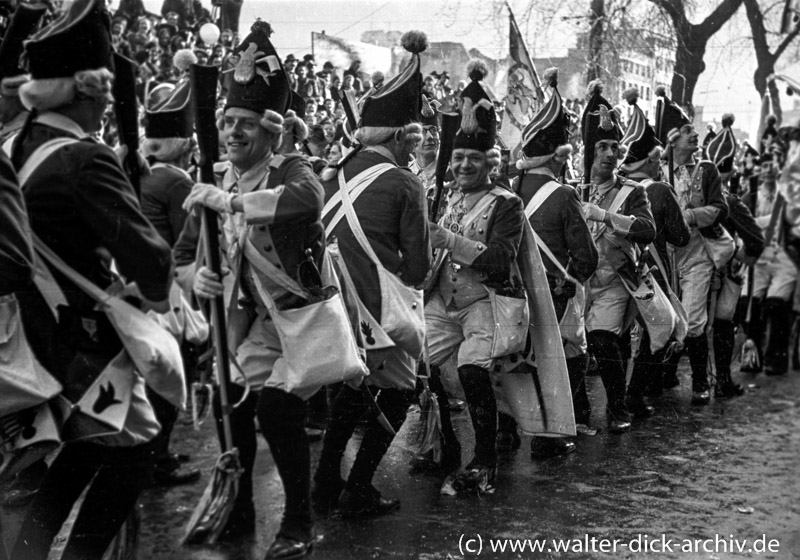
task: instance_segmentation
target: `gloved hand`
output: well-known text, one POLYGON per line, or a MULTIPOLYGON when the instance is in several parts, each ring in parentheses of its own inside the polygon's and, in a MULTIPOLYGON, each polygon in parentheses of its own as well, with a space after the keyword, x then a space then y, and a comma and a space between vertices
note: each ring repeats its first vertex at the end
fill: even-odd
POLYGON ((582 205, 585 219, 594 221, 603 222, 605 219, 607 212, 594 203, 588 202, 584 202, 582 205))
POLYGON ((431 246, 435 249, 452 249, 455 242, 455 234, 447 229, 435 223, 429 223, 431 246))
POLYGON ((183 204, 184 210, 191 211, 198 206, 204 206, 212 209, 220 213, 234 213, 231 204, 235 193, 228 193, 213 185, 201 183, 196 183, 191 192, 185 200, 183 204))
POLYGON ((683 212, 683 216, 686 222, 690 227, 696 225, 696 218, 694 214, 691 209, 685 209, 683 212))
POLYGON ((203 298, 210 299, 223 294, 223 285, 220 280, 219 276, 203 265, 197 272, 194 277, 193 286, 193 291, 198 297, 203 298))

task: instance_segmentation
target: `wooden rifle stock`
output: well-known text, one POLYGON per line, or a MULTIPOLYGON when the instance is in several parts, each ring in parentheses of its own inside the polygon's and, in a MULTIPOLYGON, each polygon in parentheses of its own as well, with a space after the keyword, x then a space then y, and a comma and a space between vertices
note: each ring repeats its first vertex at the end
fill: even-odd
POLYGON ((438 215, 444 190, 445 177, 453 150, 453 146, 456 133, 460 127, 461 121, 461 116, 456 113, 441 113, 441 122, 440 145, 436 167, 436 191, 434 199, 429 210, 429 221, 434 222, 438 222, 438 215))
MULTIPOLYGON (((190 70, 190 76, 192 88, 192 105, 195 117, 195 128, 197 133, 200 156, 199 175, 202 182, 214 185, 214 164, 218 157, 218 132, 215 119, 218 71, 217 67, 192 64, 190 70)), ((224 296, 219 295, 211 303, 211 316, 219 382, 220 399, 223 407, 224 452, 232 448, 232 433, 227 409, 229 401, 226 389, 231 378, 226 324, 224 296)), ((218 214, 210 208, 203 208, 203 225, 202 229, 206 250, 206 266, 221 279, 222 275, 220 255, 218 214)))
POLYGON ((138 102, 136 95, 136 80, 135 63, 118 53, 113 53, 115 76, 112 91, 114 99, 114 106, 120 143, 127 147, 127 153, 123 162, 123 166, 136 193, 137 198, 141 198, 139 154, 138 102))

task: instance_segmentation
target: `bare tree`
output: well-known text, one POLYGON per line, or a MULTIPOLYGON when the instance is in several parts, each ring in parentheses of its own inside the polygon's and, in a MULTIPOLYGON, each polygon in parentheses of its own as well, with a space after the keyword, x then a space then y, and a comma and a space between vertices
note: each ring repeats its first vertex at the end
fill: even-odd
POLYGON ((784 0, 777 1, 762 10, 757 0, 744 0, 747 17, 751 28, 753 44, 756 56, 757 68, 754 74, 754 86, 763 98, 768 88, 773 104, 773 112, 778 120, 779 124, 782 120, 782 112, 778 88, 774 81, 768 81, 768 77, 776 71, 775 67, 777 62, 800 33, 800 25, 795 25, 786 35, 782 35, 768 31, 766 21, 770 14, 775 14, 774 20, 780 25, 781 12, 784 0), (770 46, 771 42, 776 45, 773 51, 770 46), (778 38, 774 39, 770 42, 770 36, 778 38))
POLYGON ((706 68, 704 59, 708 42, 738 10, 744 0, 721 0, 711 14, 698 24, 694 24, 689 21, 690 0, 650 0, 666 13, 672 23, 677 42, 675 69, 671 85, 672 98, 678 103, 693 111, 692 99, 699 77, 706 68))

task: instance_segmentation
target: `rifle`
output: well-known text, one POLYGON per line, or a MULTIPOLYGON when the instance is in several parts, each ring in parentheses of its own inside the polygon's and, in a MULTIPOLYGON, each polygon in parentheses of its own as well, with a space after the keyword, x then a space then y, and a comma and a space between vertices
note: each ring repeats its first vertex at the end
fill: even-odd
POLYGON ((350 126, 350 131, 355 131, 358 127, 358 123, 359 117, 358 112, 358 108, 351 96, 346 95, 342 95, 340 90, 333 86, 329 88, 333 100, 338 103, 341 103, 346 116, 347 121, 350 126))
MULTIPOLYGON (((218 72, 217 67, 192 64, 190 68, 190 77, 192 88, 192 104, 200 154, 199 174, 201 182, 214 184, 214 164, 218 157, 218 134, 215 115, 218 72)), ((220 295, 211 302, 211 313, 219 381, 220 400, 223 404, 223 413, 224 451, 229 451, 232 446, 232 435, 229 414, 227 387, 231 378, 225 312, 224 296, 220 295)), ((206 250, 206 264, 210 270, 222 278, 219 242, 219 228, 217 212, 204 207, 202 232, 206 250)))
POLYGON ((114 99, 114 107, 119 135, 120 143, 127 147, 127 153, 123 162, 123 166, 139 199, 141 195, 140 178, 140 169, 138 152, 139 146, 138 110, 136 94, 136 87, 135 64, 130 60, 115 52, 113 56, 115 75, 112 91, 114 99))
POLYGON ((442 117, 441 123, 440 146, 437 160, 436 171, 436 190, 434 199, 429 210, 429 221, 434 222, 438 222, 438 215, 444 189, 445 178, 452 153, 455 136, 461 124, 461 116, 457 113, 441 113, 442 117))

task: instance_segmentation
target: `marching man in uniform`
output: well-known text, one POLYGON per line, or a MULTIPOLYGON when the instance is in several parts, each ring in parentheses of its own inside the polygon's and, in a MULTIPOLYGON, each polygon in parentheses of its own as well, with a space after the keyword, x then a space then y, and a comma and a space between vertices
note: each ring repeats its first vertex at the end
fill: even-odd
MULTIPOLYGON (((585 293, 583 283, 591 277, 597 267, 598 258, 597 249, 587 224, 575 189, 561 183, 559 179, 572 149, 568 141, 569 118, 562 105, 562 99, 557 88, 557 67, 544 72, 543 81, 552 88, 552 96, 523 132, 522 158, 516 163, 521 172, 512 189, 522 198, 526 216, 541 242, 540 250, 552 256, 544 258, 551 294, 561 329, 570 383, 576 424, 589 427, 591 409, 584 381, 587 367, 587 347, 584 317, 585 293)), ((540 458, 573 452, 575 444, 562 438, 539 438, 532 439, 531 448, 532 457, 540 458)), ((519 441, 515 425, 509 416, 501 413, 499 443, 505 438, 513 443, 519 441)))
MULTIPOLYGON (((688 317, 688 329, 685 345, 692 371, 692 404, 707 405, 710 398, 707 370, 708 344, 706 329, 708 318, 707 304, 714 266, 723 266, 733 256, 734 246, 732 239, 719 224, 727 218, 728 208, 722 192, 722 183, 716 167, 713 162, 698 159, 696 155, 699 148, 699 136, 686 115, 675 103, 664 96, 665 90, 657 88, 656 94, 662 97, 656 117, 656 135, 662 143, 669 144, 666 154, 662 158, 662 175, 669 180, 674 180, 673 187, 691 231, 691 239, 685 247, 675 249, 675 255, 680 287, 680 297, 688 317)), ((672 378, 681 354, 675 352, 664 372, 666 379, 672 378)))
MULTIPOLYGON (((290 105, 290 91, 283 68, 270 41, 271 27, 259 19, 235 52, 241 56, 228 92, 224 112, 218 124, 230 163, 222 177, 221 186, 197 183, 184 204, 189 210, 202 205, 223 215, 229 268, 241 278, 229 324, 229 339, 246 379, 237 381, 249 384, 251 392, 231 414, 234 447, 239 449, 243 470, 236 502, 222 536, 230 540, 255 532, 252 471, 257 449, 255 415, 273 456, 283 484, 286 501, 280 529, 265 558, 302 558, 311 552, 315 539, 310 500, 310 449, 304 425, 307 401, 317 390, 310 387, 289 393, 282 375, 272 375, 283 351, 276 327, 269 315, 267 297, 277 309, 299 308, 307 303, 297 292, 299 267, 309 254, 317 264, 324 259, 324 232, 320 217, 324 192, 306 159, 299 155, 278 155, 285 115, 290 105)), ((181 276, 199 298, 214 298, 224 293, 220 278, 204 266, 191 275, 199 234, 199 217, 196 213, 189 218, 175 249, 177 263, 185 268, 181 276)), ((245 388, 232 382, 228 390, 234 403, 243 397, 245 388)), ((220 406, 217 400, 214 414, 220 417, 220 406)))
MULTIPOLYGON (((512 283, 512 271, 521 239, 524 216, 521 200, 507 190, 492 186, 488 174, 500 161, 500 152, 495 148, 496 120, 494 107, 480 82, 486 74, 486 68, 481 61, 472 61, 468 67, 470 82, 461 94, 462 125, 455 137, 451 165, 456 184, 449 194, 446 210, 439 224, 431 224, 431 245, 437 252, 431 279, 430 298, 424 310, 431 366, 441 366, 453 353, 457 353, 458 377, 463 387, 475 434, 475 446, 473 458, 456 480, 457 487, 489 491, 494 485, 497 463, 495 443, 497 434, 497 405, 489 372, 494 363, 493 346, 495 342, 495 319, 491 298, 512 283)), ((517 273, 516 283, 522 284, 517 273)))
MULTIPOLYGON (((422 127, 419 122, 422 101, 419 53, 427 47, 427 38, 421 32, 411 31, 404 35, 401 42, 412 53, 412 61, 403 71, 364 101, 356 137, 362 146, 345 159, 335 175, 323 174, 327 202, 323 216, 329 237, 338 239, 339 263, 344 275, 349 276, 358 302, 350 306, 360 308, 359 317, 353 323, 358 325, 371 373, 365 382, 377 393, 377 403, 394 431, 401 428, 414 395, 417 361, 421 353, 423 336, 422 303, 394 298, 389 290, 382 290, 379 267, 410 288, 423 282, 430 266, 430 249, 425 192, 420 180, 406 168, 410 155, 422 138, 422 127), (408 313, 419 309, 416 343, 382 330, 389 329, 390 317, 383 316, 386 310, 401 307, 408 313), (334 222, 343 203, 334 201, 347 188, 357 224, 347 215, 334 222), (391 347, 378 348, 380 339, 385 336, 392 339, 391 347), (369 174, 371 179, 358 179, 369 174)), ((371 483, 376 469, 395 436, 371 416, 346 484, 341 477, 341 464, 345 449, 361 417, 371 410, 362 391, 345 384, 336 397, 316 474, 313 497, 315 509, 322 514, 337 504, 344 516, 357 517, 384 514, 399 507, 401 500, 384 498, 371 483)), ((406 325, 406 332, 415 330, 413 325, 406 325)))
MULTIPOLYGON (((653 244, 660 260, 656 261, 651 250, 646 264, 651 267, 659 263, 665 267, 654 272, 654 277, 666 293, 672 274, 671 263, 668 251, 668 244, 677 247, 685 247, 690 239, 690 231, 683 217, 681 208, 670 185, 660 180, 660 157, 662 153, 661 145, 655 136, 655 132, 637 103, 639 92, 635 89, 624 92, 633 112, 626 133, 621 142, 627 150, 626 157, 620 169, 628 179, 638 182, 645 187, 657 230, 656 238, 653 244)), ((646 417, 654 414, 654 409, 647 401, 644 394, 649 385, 661 387, 667 347, 653 352, 650 346, 650 337, 646 327, 641 337, 630 380, 627 390, 627 406, 630 413, 638 417, 646 417)))
POLYGON ((609 429, 613 432, 622 432, 630 429, 631 416, 625 404, 626 374, 621 353, 619 339, 625 328, 626 311, 631 301, 630 294, 623 281, 635 290, 639 280, 636 274, 637 250, 635 244, 650 244, 656 237, 656 228, 644 187, 618 176, 616 170, 622 155, 620 144, 621 135, 616 115, 611 106, 602 96, 602 83, 595 81, 589 85, 590 98, 582 117, 582 130, 587 155, 592 161, 585 161, 585 167, 590 169, 589 201, 583 203, 584 215, 589 222, 599 255, 599 266, 587 283, 586 324, 589 352, 594 355, 607 395, 607 413, 609 417, 609 429))

